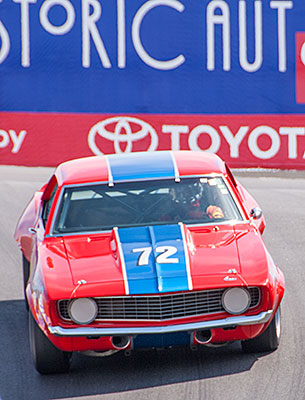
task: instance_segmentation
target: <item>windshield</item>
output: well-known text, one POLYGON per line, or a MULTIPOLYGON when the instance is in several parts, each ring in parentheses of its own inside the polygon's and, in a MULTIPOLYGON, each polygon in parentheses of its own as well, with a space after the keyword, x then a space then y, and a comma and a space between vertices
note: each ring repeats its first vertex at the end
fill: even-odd
POLYGON ((178 182, 171 180, 161 180, 138 182, 120 183, 110 187, 104 183, 78 187, 65 187, 54 226, 54 233, 89 232, 93 231, 110 230, 114 227, 122 227, 163 224, 170 224, 181 222, 188 224, 194 224, 242 220, 242 217, 222 177, 203 177, 199 178, 186 178, 178 182))

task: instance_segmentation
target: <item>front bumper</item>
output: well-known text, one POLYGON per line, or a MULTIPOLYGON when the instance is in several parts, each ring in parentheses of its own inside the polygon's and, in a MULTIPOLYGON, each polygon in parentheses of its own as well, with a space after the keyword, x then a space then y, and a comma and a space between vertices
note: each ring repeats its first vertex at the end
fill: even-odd
POLYGON ((175 333, 173 332, 193 331, 206 329, 225 328, 239 326, 261 324, 268 322, 272 315, 273 310, 268 310, 257 315, 245 316, 236 316, 223 319, 185 324, 181 324, 162 326, 140 327, 132 327, 104 328, 86 327, 68 328, 64 328, 60 326, 48 326, 48 329, 51 334, 62 337, 106 336, 125 335, 156 334, 175 333))

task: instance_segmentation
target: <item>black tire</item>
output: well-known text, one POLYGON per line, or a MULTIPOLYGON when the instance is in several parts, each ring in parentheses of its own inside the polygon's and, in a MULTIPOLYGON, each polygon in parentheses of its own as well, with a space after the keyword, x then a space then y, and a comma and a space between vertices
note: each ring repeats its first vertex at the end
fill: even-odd
POLYGON ((281 312, 279 307, 274 317, 266 330, 262 334, 257 337, 253 339, 246 340, 241 342, 242 348, 245 353, 266 352, 271 352, 277 349, 279 345, 281 334, 281 312))
POLYGON ((55 347, 39 327, 36 322, 31 313, 29 313, 29 333, 30 345, 32 356, 36 370, 41 374, 46 374, 63 373, 68 372, 70 365, 70 361, 72 353, 62 351, 55 347))
POLYGON ((22 256, 23 270, 23 286, 24 290, 25 306, 27 311, 29 310, 29 306, 28 301, 26 295, 26 288, 28 281, 30 273, 30 264, 28 260, 26 259, 24 255, 22 256))

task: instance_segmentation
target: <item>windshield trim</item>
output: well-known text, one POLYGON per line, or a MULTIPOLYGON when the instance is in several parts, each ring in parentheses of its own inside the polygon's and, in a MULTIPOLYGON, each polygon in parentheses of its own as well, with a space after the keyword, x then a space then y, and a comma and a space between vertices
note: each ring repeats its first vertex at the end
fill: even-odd
MULTIPOLYGON (((80 232, 54 232, 54 228, 58 214, 62 199, 67 188, 75 187, 75 188, 87 186, 104 185, 110 186, 108 181, 99 181, 97 182, 87 182, 79 184, 70 184, 64 185, 60 188, 60 192, 57 201, 55 209, 53 214, 50 228, 49 233, 46 237, 54 237, 69 236, 82 235, 107 233, 112 232, 114 226, 112 229, 98 230, 91 230, 80 232)), ((239 212, 242 220, 232 220, 224 221, 217 223, 208 221, 206 222, 201 221, 197 223, 193 223, 185 224, 185 226, 190 227, 194 226, 194 227, 202 225, 206 226, 225 225, 231 224, 248 222, 249 220, 241 206, 240 202, 231 187, 226 178, 223 174, 215 173, 211 174, 200 174, 184 176, 180 176, 180 180, 196 178, 208 178, 221 177, 225 185, 231 196, 233 201, 239 212)), ((115 181, 114 185, 119 184, 133 182, 146 182, 159 180, 160 181, 171 180, 175 181, 176 180, 172 177, 169 178, 164 177, 160 178, 154 178, 147 180, 141 179, 132 180, 116 182, 115 181)), ((156 225, 162 225, 162 223, 157 224, 151 224, 141 225, 141 226, 156 225)), ((130 225, 128 227, 140 226, 140 225, 130 225)), ((168 225, 168 223, 164 223, 164 225, 168 225)), ((122 226, 121 228, 126 228, 122 226)))

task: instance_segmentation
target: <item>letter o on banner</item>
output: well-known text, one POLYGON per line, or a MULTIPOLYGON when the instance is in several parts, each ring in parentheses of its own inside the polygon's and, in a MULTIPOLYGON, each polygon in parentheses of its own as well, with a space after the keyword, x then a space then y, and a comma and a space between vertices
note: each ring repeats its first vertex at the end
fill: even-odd
POLYGON ((249 136, 248 142, 249 148, 252 154, 256 157, 262 159, 269 159, 275 156, 278 152, 280 148, 280 139, 277 131, 272 128, 268 126, 259 126, 252 131, 249 136), (266 150, 262 150, 258 145, 258 138, 262 135, 268 135, 271 140, 271 144, 270 148, 266 150))
POLYGON ((217 130, 212 127, 208 125, 199 125, 192 130, 189 136, 189 146, 191 150, 200 151, 205 151, 211 153, 215 153, 219 150, 220 144, 220 138, 218 133, 217 130), (205 134, 209 135, 211 140, 211 144, 209 148, 205 149, 201 149, 198 144, 198 139, 201 134, 205 134))
POLYGON ((305 43, 302 44, 304 45, 302 45, 300 54, 301 60, 304 66, 305 64, 305 43))
POLYGON ((46 0, 42 5, 40 9, 40 20, 41 24, 45 30, 51 34, 56 35, 63 35, 69 32, 73 26, 75 21, 75 11, 73 6, 69 0, 46 0), (54 6, 62 6, 65 10, 67 14, 66 20, 63 24, 59 26, 55 26, 50 23, 48 16, 49 10, 54 6))
POLYGON ((4 130, 0 130, 0 148, 5 148, 9 143, 10 139, 8 133, 4 130))
POLYGON ((10 38, 8 33, 5 27, 0 20, 0 41, 1 45, 0 50, 0 64, 5 60, 9 53, 10 49, 10 38))

